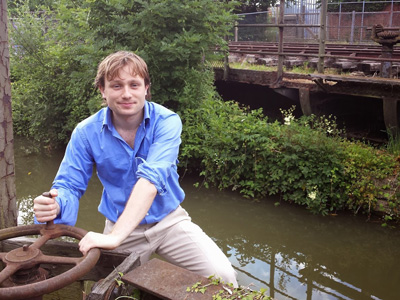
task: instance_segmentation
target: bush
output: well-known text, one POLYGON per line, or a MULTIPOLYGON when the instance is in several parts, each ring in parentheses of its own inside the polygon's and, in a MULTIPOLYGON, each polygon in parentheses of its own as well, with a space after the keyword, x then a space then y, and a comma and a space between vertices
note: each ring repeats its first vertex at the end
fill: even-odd
MULTIPOLYGON (((336 126, 334 118, 303 117, 296 120, 292 114, 294 108, 288 111, 283 111, 283 123, 276 122, 270 123, 263 115, 261 110, 248 110, 233 102, 224 102, 215 98, 210 98, 197 110, 188 111, 184 116, 185 122, 181 155, 182 165, 189 170, 200 170, 200 175, 204 177, 203 185, 207 186, 214 185, 221 189, 237 190, 246 197, 259 199, 269 195, 280 194, 283 200, 306 206, 311 212, 325 215, 340 210, 349 209, 356 213, 361 212, 370 214, 377 207, 378 199, 387 195, 385 179, 393 177, 393 187, 398 185, 396 174, 399 165, 394 156, 361 143, 350 142, 341 137, 342 133, 336 126)), ((398 197, 392 193, 390 202, 396 205, 398 197)))

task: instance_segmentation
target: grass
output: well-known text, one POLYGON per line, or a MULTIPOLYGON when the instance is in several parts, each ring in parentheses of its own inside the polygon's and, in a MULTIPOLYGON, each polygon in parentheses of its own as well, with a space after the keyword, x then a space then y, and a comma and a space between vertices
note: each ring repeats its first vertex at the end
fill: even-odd
MULTIPOLYGON (((277 66, 270 66, 248 63, 250 62, 234 62, 236 63, 231 63, 230 62, 229 67, 233 69, 241 69, 258 71, 271 72, 276 72, 277 70, 277 66)), ((284 66, 283 70, 286 72, 294 73, 299 74, 312 74, 317 72, 316 69, 312 68, 308 66, 308 62, 304 62, 302 66, 296 66, 292 68, 288 68, 284 66)), ((325 74, 338 75, 344 75, 348 73, 345 73, 340 70, 333 68, 325 68, 324 71, 325 74)))
POLYGON ((392 154, 396 156, 400 156, 400 133, 395 134, 391 133, 388 133, 389 140, 386 146, 387 151, 392 154))

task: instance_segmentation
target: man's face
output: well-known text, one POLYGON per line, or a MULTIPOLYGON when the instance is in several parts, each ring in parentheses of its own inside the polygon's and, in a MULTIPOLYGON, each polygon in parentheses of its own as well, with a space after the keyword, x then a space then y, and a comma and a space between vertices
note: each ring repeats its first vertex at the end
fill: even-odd
POLYGON ((130 119, 131 118, 143 118, 143 109, 145 101, 145 97, 147 93, 148 85, 145 85, 143 78, 137 75, 133 76, 132 67, 128 64, 119 70, 119 72, 117 76, 109 81, 106 77, 104 87, 100 87, 100 90, 107 103, 108 107, 112 110, 114 118, 130 119))

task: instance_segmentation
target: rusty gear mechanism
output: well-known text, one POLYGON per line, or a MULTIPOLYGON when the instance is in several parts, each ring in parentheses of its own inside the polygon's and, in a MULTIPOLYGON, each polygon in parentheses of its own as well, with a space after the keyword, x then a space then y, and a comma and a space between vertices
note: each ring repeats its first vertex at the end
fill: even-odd
POLYGON ((40 249, 48 240, 64 236, 75 238, 80 240, 86 235, 87 231, 79 228, 65 225, 55 224, 48 222, 47 224, 37 225, 18 226, 0 230, 0 240, 23 236, 40 235, 33 243, 13 250, 7 253, 0 252, 0 259, 3 263, 4 267, 0 274, 0 299, 4 300, 11 299, 15 300, 20 299, 32 299, 52 292, 62 288, 76 281, 91 270, 96 264, 100 256, 100 250, 96 248, 91 249, 85 256, 77 257, 73 257, 51 256, 43 254, 40 249), (47 278, 46 271, 39 266, 42 264, 72 265, 72 268, 65 272, 51 278, 47 278), (29 283, 33 277, 40 280, 33 280, 33 283, 29 283))

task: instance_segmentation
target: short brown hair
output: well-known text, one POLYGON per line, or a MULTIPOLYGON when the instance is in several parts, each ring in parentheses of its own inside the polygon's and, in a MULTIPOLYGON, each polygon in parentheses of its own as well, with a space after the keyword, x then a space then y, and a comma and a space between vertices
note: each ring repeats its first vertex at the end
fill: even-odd
POLYGON ((99 64, 96 77, 94 83, 95 86, 104 88, 105 84, 105 79, 110 80, 114 79, 118 74, 120 69, 129 64, 131 65, 134 73, 133 75, 138 75, 144 79, 144 83, 148 86, 147 95, 146 99, 150 99, 151 96, 150 91, 150 77, 147 66, 146 62, 139 56, 132 52, 126 51, 119 51, 109 55, 99 64))

